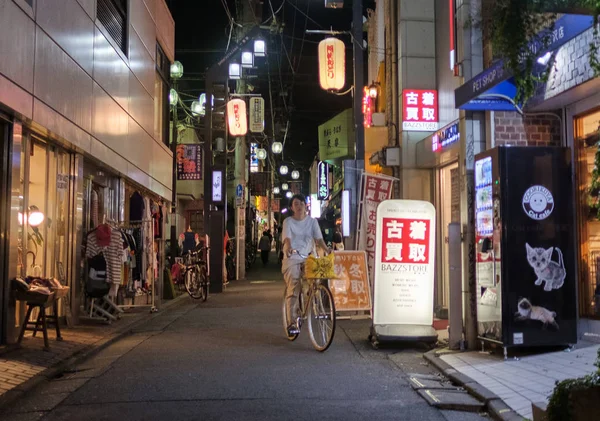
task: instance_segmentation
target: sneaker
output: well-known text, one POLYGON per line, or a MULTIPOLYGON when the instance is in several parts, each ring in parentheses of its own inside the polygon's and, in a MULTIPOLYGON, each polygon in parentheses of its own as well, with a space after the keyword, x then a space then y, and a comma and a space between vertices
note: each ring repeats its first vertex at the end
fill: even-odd
POLYGON ((296 324, 290 324, 287 328, 288 336, 291 336, 298 335, 300 332, 296 324))

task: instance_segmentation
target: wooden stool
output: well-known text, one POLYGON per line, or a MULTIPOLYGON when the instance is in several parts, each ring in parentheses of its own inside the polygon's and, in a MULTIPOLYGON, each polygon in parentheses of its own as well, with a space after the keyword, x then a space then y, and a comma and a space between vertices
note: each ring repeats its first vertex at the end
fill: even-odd
MULTIPOLYGON (((32 298, 32 294, 27 294, 27 297, 20 298, 25 301, 28 307, 24 321, 22 325, 17 344, 20 344, 23 338, 25 331, 33 331, 33 335, 35 338, 37 332, 41 330, 43 334, 44 342, 44 350, 48 351, 50 350, 47 331, 47 324, 54 324, 58 341, 62 341, 59 324, 57 316, 58 312, 58 301, 54 293, 46 297, 45 296, 32 298), (32 312, 35 307, 39 308, 39 314, 37 320, 34 322, 29 321, 32 312), (51 316, 46 315, 46 309, 52 305, 54 314, 51 316)), ((18 295, 16 299, 20 299, 18 295)))

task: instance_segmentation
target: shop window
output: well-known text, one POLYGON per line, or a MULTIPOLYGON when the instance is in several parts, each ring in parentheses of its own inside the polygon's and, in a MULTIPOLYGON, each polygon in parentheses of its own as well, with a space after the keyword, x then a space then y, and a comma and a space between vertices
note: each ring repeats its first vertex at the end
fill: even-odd
POLYGON ((97 0, 97 19, 103 26, 117 46, 126 56, 127 54, 127 44, 128 34, 127 30, 128 24, 128 0, 97 0))
POLYGON ((574 122, 575 148, 578 156, 577 169, 577 176, 579 200, 579 215, 581 244, 580 249, 580 261, 585 262, 581 269, 580 309, 582 316, 591 317, 600 317, 600 180, 600 175, 597 168, 600 168, 600 150, 598 146, 600 122, 600 110, 582 116, 576 117, 574 122))
POLYGON ((154 118, 155 126, 155 138, 168 146, 169 144, 169 107, 168 100, 169 86, 168 82, 169 78, 169 68, 170 64, 165 54, 157 42, 156 49, 156 63, 155 86, 155 114, 154 118))

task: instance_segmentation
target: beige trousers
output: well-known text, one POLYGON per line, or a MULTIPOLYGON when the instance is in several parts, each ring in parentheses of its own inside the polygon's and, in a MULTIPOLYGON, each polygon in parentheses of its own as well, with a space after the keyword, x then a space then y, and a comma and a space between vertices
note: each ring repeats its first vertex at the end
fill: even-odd
POLYGON ((288 321, 294 324, 300 314, 299 309, 299 298, 302 288, 301 282, 303 265, 300 261, 296 264, 291 264, 283 271, 284 279, 286 286, 285 292, 286 310, 288 321))

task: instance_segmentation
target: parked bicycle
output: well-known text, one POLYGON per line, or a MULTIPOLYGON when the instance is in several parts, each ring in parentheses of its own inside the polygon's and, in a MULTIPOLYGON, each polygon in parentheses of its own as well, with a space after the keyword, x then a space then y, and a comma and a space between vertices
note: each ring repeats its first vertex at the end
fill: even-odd
POLYGON ((204 250, 208 255, 209 248, 203 247, 198 250, 189 252, 184 255, 184 263, 185 267, 184 278, 184 283, 186 290, 191 297, 195 299, 202 299, 202 301, 206 301, 208 297, 209 282, 207 262, 202 257, 204 250))
MULTIPOLYGON (((303 264, 301 281, 302 285, 302 291, 299 297, 299 316, 297 317, 296 324, 298 329, 296 333, 289 334, 288 327, 293 322, 287 318, 285 291, 283 302, 283 326, 288 340, 293 341, 298 337, 304 320, 308 320, 309 336, 312 343, 316 350, 322 352, 328 349, 332 342, 335 333, 336 325, 336 311, 333 296, 328 287, 328 279, 306 278, 303 264)), ((309 257, 301 254, 298 250, 292 250, 289 254, 296 254, 304 259, 309 257)))
POLYGON ((236 272, 235 251, 234 243, 235 237, 234 238, 230 238, 226 246, 226 256, 225 261, 227 276, 227 281, 235 280, 236 276, 236 272))

